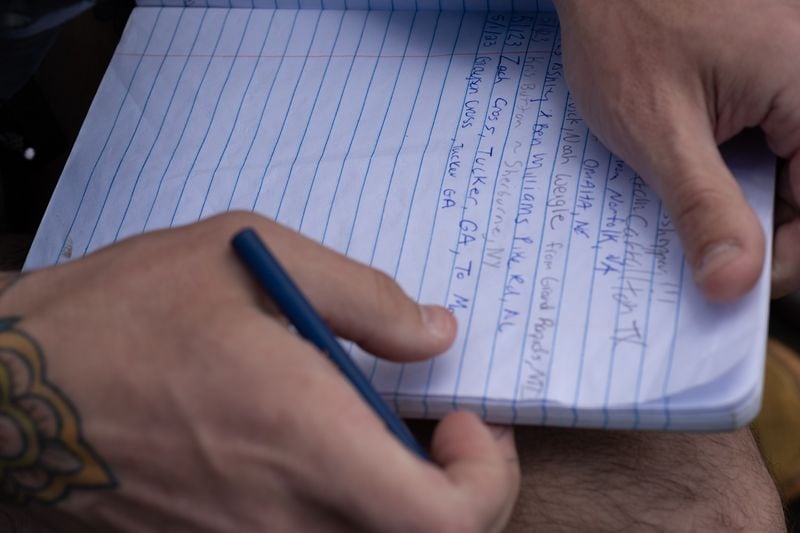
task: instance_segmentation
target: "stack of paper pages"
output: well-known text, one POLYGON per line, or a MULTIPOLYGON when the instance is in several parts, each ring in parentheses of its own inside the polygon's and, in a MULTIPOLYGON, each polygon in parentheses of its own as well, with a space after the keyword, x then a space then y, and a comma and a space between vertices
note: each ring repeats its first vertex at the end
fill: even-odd
MULTIPOLYGON (((694 284, 671 220, 644 181, 591 135, 565 85, 558 20, 550 5, 529 13, 534 2, 325 0, 288 6, 281 1, 228 8, 140 6, 134 10, 66 166, 27 261, 28 269, 65 262, 136 233, 189 223, 232 208, 257 211, 394 277, 414 299, 449 306, 459 322, 458 338, 446 353, 428 362, 401 365, 377 360, 353 347, 353 355, 381 393, 405 416, 438 417, 454 409, 471 409, 491 421, 622 428, 727 429, 747 423, 758 410, 762 386, 768 299, 768 267, 754 291, 733 305, 718 306, 705 301, 694 284)), ((727 160, 770 235, 774 161, 757 138, 727 147, 727 160)))

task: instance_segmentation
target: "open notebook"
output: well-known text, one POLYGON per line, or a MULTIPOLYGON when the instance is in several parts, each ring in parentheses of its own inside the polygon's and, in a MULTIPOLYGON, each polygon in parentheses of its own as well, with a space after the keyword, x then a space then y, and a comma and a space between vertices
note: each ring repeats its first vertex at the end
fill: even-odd
MULTIPOLYGON (((762 385, 768 298, 767 268, 756 289, 735 305, 717 306, 706 303, 693 283, 671 221, 647 184, 589 132, 565 86, 558 21, 550 5, 533 12, 509 11, 534 2, 327 0, 275 10, 266 5, 246 9, 140 6, 133 13, 69 159, 27 261, 28 269, 65 262, 142 231, 185 224, 228 209, 255 210, 393 276, 414 299, 449 306, 459 322, 458 338, 447 353, 428 362, 402 365, 379 361, 351 346, 353 355, 379 391, 405 416, 438 417, 456 408, 471 409, 491 421, 625 428, 724 429, 743 425, 757 413, 762 385)), ((728 160, 766 229, 771 226, 774 162, 757 138, 728 147, 728 160)))

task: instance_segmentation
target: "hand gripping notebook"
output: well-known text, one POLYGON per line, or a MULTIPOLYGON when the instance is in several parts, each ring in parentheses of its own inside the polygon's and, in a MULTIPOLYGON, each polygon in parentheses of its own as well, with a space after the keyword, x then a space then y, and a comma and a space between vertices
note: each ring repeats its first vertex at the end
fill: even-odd
MULTIPOLYGON (((381 394, 404 416, 439 417, 454 409, 470 409, 490 421, 590 427, 690 430, 732 429, 748 422, 758 410, 762 386, 769 289, 767 267, 754 290, 733 305, 714 305, 704 300, 693 282, 673 224, 652 189, 589 131, 565 85, 558 20, 550 5, 515 1, 301 0, 293 5, 259 2, 213 8, 142 5, 134 10, 68 161, 27 260, 27 269, 67 262, 125 237, 154 229, 187 224, 222 211, 240 209, 256 211, 394 277, 413 299, 448 306, 460 324, 457 339, 447 352, 427 362, 398 364, 376 359, 353 346, 347 348, 381 394)), ((726 159, 769 236, 771 229, 774 161, 758 138, 742 138, 725 148, 726 159)))

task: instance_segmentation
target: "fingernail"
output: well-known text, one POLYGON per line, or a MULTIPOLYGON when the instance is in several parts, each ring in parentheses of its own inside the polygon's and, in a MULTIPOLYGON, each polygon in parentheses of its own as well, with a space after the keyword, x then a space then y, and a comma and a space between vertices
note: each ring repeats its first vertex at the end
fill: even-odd
POLYGON ((450 317, 441 309, 437 306, 427 305, 420 306, 422 319, 425 326, 432 335, 438 338, 444 338, 450 336, 451 321, 450 317))
POLYGON ((741 248, 736 241, 730 240, 710 244, 706 247, 697 266, 695 279, 699 282, 706 279, 707 277, 715 272, 724 265, 729 263, 737 258, 741 252, 741 248))

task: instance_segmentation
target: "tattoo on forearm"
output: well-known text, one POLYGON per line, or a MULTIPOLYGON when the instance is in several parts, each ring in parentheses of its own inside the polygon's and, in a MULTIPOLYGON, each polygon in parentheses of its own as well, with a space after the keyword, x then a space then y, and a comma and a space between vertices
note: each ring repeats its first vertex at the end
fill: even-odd
POLYGON ((89 489, 112 488, 117 484, 112 473, 92 447, 84 440, 78 412, 66 396, 53 384, 47 381, 42 350, 30 336, 14 326, 20 318, 0 318, 0 491, 5 499, 19 503, 37 502, 44 503, 55 503, 65 498, 71 489, 89 489))

